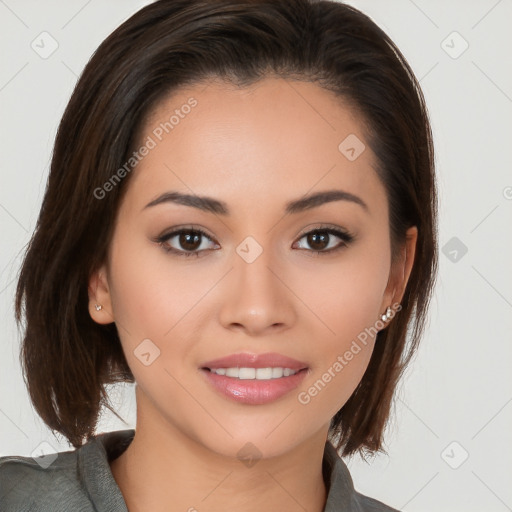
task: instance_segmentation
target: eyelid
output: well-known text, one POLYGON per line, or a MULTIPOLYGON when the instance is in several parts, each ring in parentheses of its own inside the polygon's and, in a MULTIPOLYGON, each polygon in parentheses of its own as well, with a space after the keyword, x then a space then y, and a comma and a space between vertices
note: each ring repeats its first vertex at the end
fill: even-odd
POLYGON ((213 235, 209 234, 204 228, 198 226, 190 225, 184 225, 182 226, 178 226, 165 230, 159 235, 155 237, 155 241, 161 240, 163 238, 169 238, 184 231, 191 231, 200 233, 215 242, 218 243, 213 235))
POLYGON ((323 231, 332 230, 340 232, 354 238, 356 236, 347 229, 343 227, 332 224, 318 223, 320 224, 311 224, 302 229, 297 238, 300 238, 309 233, 317 231, 323 231))

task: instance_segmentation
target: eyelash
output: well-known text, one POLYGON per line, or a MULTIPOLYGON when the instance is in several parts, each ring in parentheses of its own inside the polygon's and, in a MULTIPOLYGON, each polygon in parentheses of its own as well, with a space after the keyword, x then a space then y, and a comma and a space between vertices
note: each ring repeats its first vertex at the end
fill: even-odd
MULTIPOLYGON (((177 235, 188 233, 200 234, 201 236, 213 241, 211 237, 206 232, 199 228, 183 228, 161 235, 153 241, 158 243, 166 253, 172 253, 178 256, 189 257, 198 257, 202 251, 183 251, 166 246, 165 243, 177 235)), ((310 234, 325 233, 336 236, 342 240, 342 243, 336 247, 328 250, 307 250, 307 252, 313 253, 313 256, 319 256, 323 254, 332 254, 350 245, 355 240, 355 236, 349 232, 330 227, 320 227, 303 233, 298 240, 300 240, 310 234)))

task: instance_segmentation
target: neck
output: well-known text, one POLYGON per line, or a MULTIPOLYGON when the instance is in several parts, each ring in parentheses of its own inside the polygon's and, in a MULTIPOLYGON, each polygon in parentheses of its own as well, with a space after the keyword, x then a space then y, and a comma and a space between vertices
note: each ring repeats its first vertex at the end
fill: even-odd
POLYGON ((146 510, 172 512, 222 512, 229 509, 241 512, 254 512, 264 510, 275 510, 323 512, 326 500, 326 490, 323 478, 322 463, 327 431, 322 431, 284 454, 270 458, 263 458, 249 463, 213 452, 168 423, 156 427, 154 422, 144 421, 144 416, 138 413, 136 434, 125 452, 111 463, 112 474, 121 490, 129 512, 141 512, 146 510))

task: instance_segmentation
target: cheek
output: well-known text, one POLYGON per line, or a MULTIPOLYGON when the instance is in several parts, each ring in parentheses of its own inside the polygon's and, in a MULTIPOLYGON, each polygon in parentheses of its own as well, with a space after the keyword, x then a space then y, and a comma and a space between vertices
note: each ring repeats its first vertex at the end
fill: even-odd
POLYGON ((375 243, 366 243, 350 248, 336 260, 332 260, 327 264, 318 263, 311 266, 309 272, 311 279, 296 279, 297 286, 294 290, 304 301, 314 316, 318 318, 316 330, 321 336, 326 346, 331 348, 330 352, 335 349, 343 349, 343 344, 354 338, 368 327, 373 326, 380 317, 382 301, 388 281, 390 265, 389 249, 381 252, 377 249, 379 244, 376 239, 375 243))
POLYGON ((337 262, 331 265, 318 266, 314 279, 301 281, 300 296, 307 297, 307 304, 317 317, 312 335, 316 341, 316 350, 315 363, 310 376, 305 382, 298 397, 299 403, 308 407, 308 413, 319 416, 336 413, 348 399, 359 383, 366 369, 372 354, 376 333, 383 327, 380 322, 381 304, 388 280, 390 260, 389 251, 378 251, 379 244, 385 244, 385 240, 374 239, 376 243, 367 243, 352 251, 348 250, 337 262))
POLYGON ((147 338, 164 339, 167 333, 171 336, 175 325, 185 318, 215 281, 204 266, 194 265, 193 256, 189 264, 179 261, 177 257, 167 255, 163 249, 150 243, 141 236, 139 240, 131 240, 121 232, 118 237, 118 242, 113 245, 111 264, 113 286, 111 290, 114 315, 117 323, 121 323, 134 339, 147 338))
MULTIPOLYGON (((214 277, 191 263, 190 266, 175 261, 160 248, 143 239, 139 241, 125 233, 119 232, 115 240, 111 256, 112 285, 111 290, 113 312, 125 355, 136 381, 145 394, 159 403, 165 403, 171 395, 177 408, 190 406, 190 398, 171 376, 178 375, 182 368, 175 361, 187 361, 194 346, 189 342, 198 324, 198 302, 215 281, 214 277)), ((183 382, 183 374, 178 379, 183 382)))

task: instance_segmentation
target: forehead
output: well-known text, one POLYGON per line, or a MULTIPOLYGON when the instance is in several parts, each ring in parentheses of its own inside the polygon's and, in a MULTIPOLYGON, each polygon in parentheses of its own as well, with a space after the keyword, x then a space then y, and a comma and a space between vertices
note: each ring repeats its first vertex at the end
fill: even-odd
POLYGON ((248 200, 282 203, 284 197, 294 199, 311 191, 342 187, 353 193, 369 197, 384 193, 375 171, 375 160, 365 138, 363 121, 352 107, 332 93, 313 83, 286 80, 279 78, 267 78, 243 89, 216 79, 178 90, 159 103, 145 120, 139 139, 141 145, 150 140, 152 148, 138 163, 132 179, 144 200, 149 201, 167 189, 218 197, 233 205, 243 197, 248 200))

